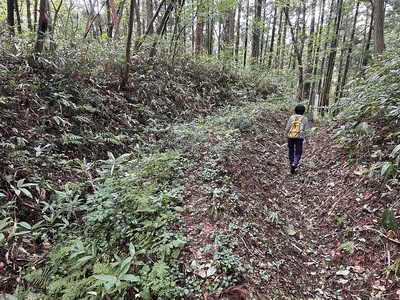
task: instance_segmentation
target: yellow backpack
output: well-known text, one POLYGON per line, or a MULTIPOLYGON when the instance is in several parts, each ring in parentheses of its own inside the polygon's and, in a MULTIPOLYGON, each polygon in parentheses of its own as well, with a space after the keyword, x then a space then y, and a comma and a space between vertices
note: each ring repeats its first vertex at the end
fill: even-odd
POLYGON ((293 114, 292 119, 292 121, 289 132, 289 138, 295 138, 299 139, 301 137, 302 125, 301 123, 304 117, 304 116, 299 117, 301 118, 296 119, 296 118, 293 114))

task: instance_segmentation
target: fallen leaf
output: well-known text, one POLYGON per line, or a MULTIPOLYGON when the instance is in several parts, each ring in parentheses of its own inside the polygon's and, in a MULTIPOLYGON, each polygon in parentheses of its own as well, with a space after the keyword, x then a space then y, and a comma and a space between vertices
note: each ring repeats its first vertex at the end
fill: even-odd
POLYGON ((286 228, 287 233, 292 236, 296 234, 296 230, 295 232, 293 225, 292 224, 288 224, 288 226, 286 228))
POLYGON ((365 272, 365 268, 364 268, 360 266, 356 265, 357 266, 352 267, 352 270, 356 273, 361 274, 359 273, 363 273, 365 272))
POLYGON ((339 283, 342 284, 346 284, 350 281, 342 278, 336 281, 339 283))
POLYGON ((336 275, 341 276, 345 276, 349 275, 350 271, 348 270, 340 270, 336 272, 336 275))

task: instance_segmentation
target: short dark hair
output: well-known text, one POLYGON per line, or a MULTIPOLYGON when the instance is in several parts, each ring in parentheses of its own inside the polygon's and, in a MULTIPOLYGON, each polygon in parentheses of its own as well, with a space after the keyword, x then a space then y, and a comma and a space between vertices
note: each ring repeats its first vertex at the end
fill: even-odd
POLYGON ((305 111, 305 109, 304 105, 300 104, 298 104, 295 108, 295 113, 298 114, 303 115, 305 111))

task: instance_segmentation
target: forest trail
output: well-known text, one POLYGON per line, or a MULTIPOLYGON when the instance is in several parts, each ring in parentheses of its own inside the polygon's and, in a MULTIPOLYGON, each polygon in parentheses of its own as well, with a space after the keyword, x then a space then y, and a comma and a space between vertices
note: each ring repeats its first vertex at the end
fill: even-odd
MULTIPOLYGON (((243 272, 243 280, 240 287, 249 291, 259 299, 397 299, 396 284, 384 275, 388 251, 399 251, 398 245, 390 243, 381 236, 380 214, 384 205, 378 188, 363 172, 365 166, 350 159, 341 149, 329 127, 321 128, 320 133, 311 137, 310 143, 305 146, 300 166, 294 175, 290 174, 285 140, 283 133, 286 116, 282 113, 272 116, 274 127, 263 127, 257 132, 241 132, 241 145, 215 163, 222 166, 233 185, 232 189, 238 197, 236 201, 228 199, 224 206, 214 193, 222 184, 217 182, 210 197, 204 194, 206 183, 194 179, 188 188, 192 193, 187 202, 189 209, 185 216, 186 232, 196 238, 190 242, 191 251, 204 262, 212 262, 218 243, 209 236, 217 230, 224 233, 232 242, 232 253, 240 258, 241 264, 250 271, 243 272), (220 218, 215 223, 203 213, 211 206, 217 207, 220 218), (206 243, 214 243, 212 248, 204 251, 206 243)), ((201 152, 203 158, 216 156, 211 153, 215 140, 204 144, 189 156, 201 152)), ((203 172, 205 167, 199 162, 197 171, 192 170, 192 179, 203 172)), ((231 292, 230 299, 240 299, 231 292)), ((187 259, 194 259, 191 253, 187 259)))

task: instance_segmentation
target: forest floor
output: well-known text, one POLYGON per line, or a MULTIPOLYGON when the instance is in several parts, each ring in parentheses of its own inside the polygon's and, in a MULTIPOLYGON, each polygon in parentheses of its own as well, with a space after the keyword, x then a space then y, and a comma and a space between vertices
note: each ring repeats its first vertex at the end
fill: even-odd
MULTIPOLYGON (((319 133, 313 136, 305 147, 300 166, 294 175, 290 174, 287 156, 287 149, 283 132, 288 115, 281 111, 261 114, 255 122, 262 125, 256 133, 251 130, 243 130, 237 141, 239 147, 226 155, 220 155, 217 163, 222 166, 233 185, 232 190, 238 197, 237 201, 226 199, 222 201, 227 205, 223 206, 214 191, 210 197, 204 194, 205 181, 197 179, 203 173, 207 158, 215 156, 214 149, 223 134, 218 126, 210 131, 208 141, 193 145, 186 155, 189 160, 197 160, 197 171, 192 170, 186 175, 194 180, 186 187, 191 196, 187 198, 188 211, 185 215, 185 233, 193 238, 187 260, 199 260, 208 267, 212 266, 218 244, 203 250, 205 245, 210 244, 210 234, 215 231, 224 232, 233 245, 231 256, 237 254, 243 266, 243 279, 236 287, 221 291, 223 299, 247 299, 250 294, 259 299, 400 299, 400 286, 387 267, 398 267, 400 242, 397 238, 391 239, 386 236, 381 224, 381 213, 388 203, 395 204, 396 192, 383 193, 384 188, 373 178, 365 173, 368 157, 352 159, 334 137, 333 129, 327 126, 320 127, 319 133), (219 213, 217 221, 200 212, 215 206, 219 213)), ((214 299, 204 291, 204 299, 214 299)), ((212 280, 206 280, 205 285, 212 284, 212 280)))

